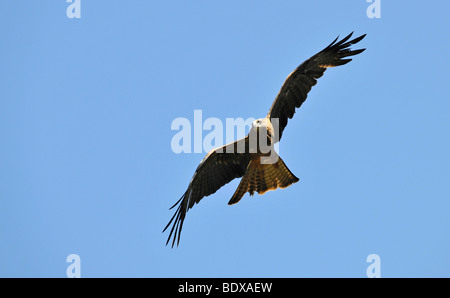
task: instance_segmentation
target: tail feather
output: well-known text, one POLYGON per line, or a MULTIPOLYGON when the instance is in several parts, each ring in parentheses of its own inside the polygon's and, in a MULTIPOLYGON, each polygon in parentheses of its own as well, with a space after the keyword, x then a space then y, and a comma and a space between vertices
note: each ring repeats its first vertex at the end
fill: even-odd
POLYGON ((299 181, 299 180, 287 167, 281 158, 278 156, 278 162, 271 164, 261 164, 259 160, 253 160, 249 163, 246 172, 233 196, 228 203, 230 205, 238 203, 247 191, 252 195, 256 192, 261 195, 268 191, 277 189, 278 188, 285 188, 299 181))

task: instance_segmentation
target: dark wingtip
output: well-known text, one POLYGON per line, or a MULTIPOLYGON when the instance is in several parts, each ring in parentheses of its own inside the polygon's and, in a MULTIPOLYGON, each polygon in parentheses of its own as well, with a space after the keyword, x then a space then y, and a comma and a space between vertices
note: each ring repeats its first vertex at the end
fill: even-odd
POLYGON ((354 44, 355 44, 362 40, 367 34, 364 34, 350 41, 349 43, 354 44))
POLYGON ((184 197, 186 193, 174 204, 174 205, 169 208, 169 210, 173 209, 175 206, 179 204, 179 203, 184 197))
POLYGON ((341 36, 339 35, 324 49, 327 49, 333 46, 339 38, 341 36))
POLYGON ((352 36, 353 36, 354 32, 353 30, 352 32, 343 38, 344 39, 339 40, 339 35, 323 50, 327 50, 333 47, 342 48, 344 48, 357 43, 363 39, 367 34, 364 34, 352 40, 348 41, 352 36))
POLYGON ((342 44, 348 40, 350 39, 354 32, 352 32, 344 38, 339 42, 338 43, 338 44, 342 44))
POLYGON ((179 205, 173 216, 165 227, 163 231, 164 233, 172 223, 172 227, 169 234, 168 238, 166 242, 166 246, 168 245, 173 235, 172 248, 174 247, 174 243, 178 237, 177 247, 180 239, 181 230, 184 219, 183 210, 182 211, 183 202, 180 201, 186 197, 186 192, 177 202, 171 209, 177 205, 178 203, 179 205))

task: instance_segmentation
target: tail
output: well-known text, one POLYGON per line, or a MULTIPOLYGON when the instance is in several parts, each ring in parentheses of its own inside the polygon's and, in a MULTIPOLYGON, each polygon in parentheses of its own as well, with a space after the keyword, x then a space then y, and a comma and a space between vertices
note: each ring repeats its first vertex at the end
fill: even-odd
POLYGON ((228 203, 230 205, 234 204, 240 201, 244 194, 248 191, 252 196, 256 192, 261 195, 270 190, 275 190, 278 188, 285 188, 299 181, 299 180, 287 167, 281 158, 278 156, 278 161, 272 164, 261 164, 259 159, 251 160, 248 166, 246 172, 233 196, 228 203))

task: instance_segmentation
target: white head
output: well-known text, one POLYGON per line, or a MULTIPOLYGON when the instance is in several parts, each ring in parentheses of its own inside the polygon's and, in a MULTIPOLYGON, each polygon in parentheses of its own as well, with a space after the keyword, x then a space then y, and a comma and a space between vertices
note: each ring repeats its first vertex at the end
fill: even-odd
POLYGON ((265 140, 262 142, 269 143, 270 145, 271 141, 270 141, 272 130, 272 126, 270 120, 266 118, 260 118, 252 122, 252 126, 250 130, 249 134, 252 140, 256 141, 256 144, 260 142, 257 140, 265 140), (267 137, 267 142, 266 140, 267 137))
POLYGON ((256 119, 256 120, 252 122, 252 129, 255 129, 263 127, 267 127, 267 118, 259 118, 261 119, 256 119))
MULTIPOLYGON (((249 133, 249 147, 250 153, 256 153, 256 152, 264 154, 265 157, 269 156, 270 157, 277 156, 277 155, 274 149, 273 132, 274 132, 272 123, 271 123, 270 119, 266 118, 260 118, 253 121, 252 126, 249 133)), ((266 163, 272 163, 270 162, 263 162, 266 163)))

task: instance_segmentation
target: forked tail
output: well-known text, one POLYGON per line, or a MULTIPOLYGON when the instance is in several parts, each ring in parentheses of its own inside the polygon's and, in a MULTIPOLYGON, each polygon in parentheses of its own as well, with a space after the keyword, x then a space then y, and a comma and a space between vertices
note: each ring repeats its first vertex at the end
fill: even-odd
POLYGON ((299 180, 287 167, 281 158, 279 156, 277 162, 270 164, 261 164, 260 159, 251 160, 248 166, 246 172, 233 196, 228 203, 230 205, 234 204, 240 201, 244 194, 248 191, 252 196, 256 192, 261 195, 270 190, 274 190, 278 188, 285 188, 299 181, 299 180))

